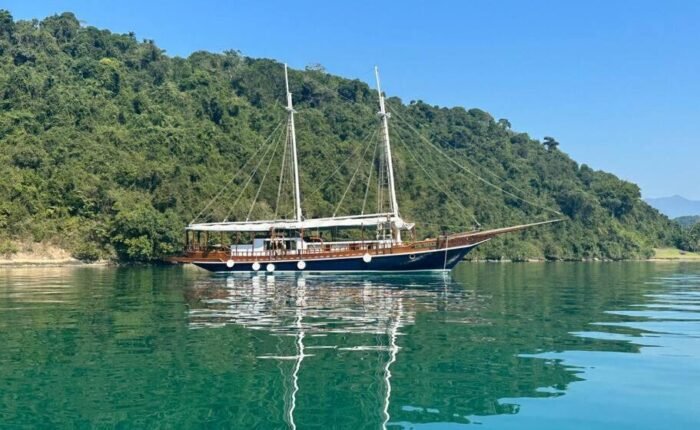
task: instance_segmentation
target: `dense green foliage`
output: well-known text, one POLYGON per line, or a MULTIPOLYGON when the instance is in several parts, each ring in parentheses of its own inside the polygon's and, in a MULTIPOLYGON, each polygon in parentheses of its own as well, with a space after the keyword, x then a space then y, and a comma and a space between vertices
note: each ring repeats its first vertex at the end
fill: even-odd
POLYGON ((686 229, 690 229, 691 228, 696 224, 700 223, 700 215, 695 215, 697 216, 683 216, 672 219, 679 224, 680 224, 682 228, 686 229))
POLYGON ((679 248, 687 251, 700 252, 700 216, 684 216, 673 219, 684 229, 683 234, 677 244, 679 248))
MULTIPOLYGON (((84 260, 116 255, 122 260, 150 260, 174 252, 182 246, 183 227, 226 185, 285 117, 282 67, 279 62, 244 57, 233 51, 217 54, 197 51, 187 58, 169 57, 151 41, 138 42, 133 34, 122 35, 81 25, 70 12, 38 21, 14 21, 9 13, 0 11, 0 190, 0 236, 56 242, 84 260)), ((559 142, 548 136, 543 144, 511 129, 507 120, 497 120, 479 109, 441 108, 418 101, 405 104, 397 98, 390 98, 400 204, 404 218, 417 221, 419 234, 435 236, 446 225, 453 231, 473 224, 473 216, 486 228, 551 218, 552 214, 512 196, 564 212, 567 222, 492 241, 475 255, 496 258, 632 258, 650 255, 652 247, 678 243, 681 229, 640 200, 639 187, 575 162, 559 149, 559 142), (457 168, 426 143, 426 138, 459 164, 509 192, 504 193, 457 168)), ((297 127, 302 174, 302 196, 307 216, 331 215, 355 169, 356 150, 377 127, 376 95, 364 82, 331 76, 316 66, 305 71, 290 71, 290 85, 299 113, 297 127), (324 180, 346 160, 350 160, 329 181, 324 180)), ((203 220, 244 219, 260 179, 258 174, 237 207, 229 207, 244 184, 238 178, 204 216, 203 220)), ((275 210, 276 183, 267 181, 252 217, 269 217, 275 210)), ((359 180, 343 201, 343 214, 361 207, 366 190, 359 180)))

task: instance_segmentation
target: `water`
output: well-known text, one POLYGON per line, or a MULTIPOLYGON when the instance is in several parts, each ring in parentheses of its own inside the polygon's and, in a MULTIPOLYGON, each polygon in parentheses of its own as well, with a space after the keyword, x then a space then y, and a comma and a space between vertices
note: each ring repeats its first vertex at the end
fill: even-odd
POLYGON ((393 428, 441 429, 454 428, 533 429, 700 429, 700 265, 637 263, 559 264, 461 264, 451 276, 396 276, 222 277, 180 268, 44 268, 0 270, 0 428, 309 428, 368 429, 393 428))

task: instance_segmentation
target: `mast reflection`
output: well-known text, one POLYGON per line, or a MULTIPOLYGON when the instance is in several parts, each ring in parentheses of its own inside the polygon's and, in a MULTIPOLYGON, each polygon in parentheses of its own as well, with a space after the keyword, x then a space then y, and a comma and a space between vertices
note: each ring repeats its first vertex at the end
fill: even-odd
POLYGON ((348 277, 314 276, 301 277, 276 275, 249 277, 214 277, 197 280, 187 292, 189 327, 195 330, 233 326, 269 333, 285 345, 284 339, 292 338, 294 342, 272 354, 267 346, 254 354, 257 359, 292 363, 283 373, 284 421, 289 428, 296 429, 301 418, 298 412, 305 411, 303 422, 319 417, 319 402, 336 405, 332 399, 343 398, 343 406, 360 402, 357 419, 363 422, 376 422, 376 426, 384 429, 412 422, 472 422, 475 416, 518 413, 520 407, 507 400, 520 396, 540 397, 561 395, 561 390, 547 391, 542 387, 563 386, 579 378, 560 363, 518 356, 530 347, 506 342, 506 337, 498 337, 485 309, 492 305, 490 296, 477 294, 449 277, 437 276, 348 277), (483 387, 480 374, 508 364, 524 371, 508 370, 494 377, 491 385, 483 387), (353 388, 344 391, 336 385, 327 385, 327 378, 339 374, 343 376, 336 384, 347 384, 353 388), (444 366, 450 366, 447 374, 444 366))

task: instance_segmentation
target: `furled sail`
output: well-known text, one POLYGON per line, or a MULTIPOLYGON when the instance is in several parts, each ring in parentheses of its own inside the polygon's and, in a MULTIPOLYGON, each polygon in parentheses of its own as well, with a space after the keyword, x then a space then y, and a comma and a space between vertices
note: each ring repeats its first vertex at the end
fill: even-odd
POLYGON ((339 217, 310 219, 301 221, 289 220, 274 220, 239 222, 204 223, 196 224, 190 224, 186 230, 199 231, 240 232, 268 232, 272 230, 303 230, 322 228, 345 227, 365 227, 391 224, 400 229, 408 230, 413 228, 414 224, 405 222, 400 217, 396 217, 391 213, 373 214, 339 217))

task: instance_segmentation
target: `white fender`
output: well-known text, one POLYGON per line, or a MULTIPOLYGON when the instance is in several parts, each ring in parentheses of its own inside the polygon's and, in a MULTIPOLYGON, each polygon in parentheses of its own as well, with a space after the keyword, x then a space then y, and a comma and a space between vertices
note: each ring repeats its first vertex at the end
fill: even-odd
POLYGON ((261 267, 259 262, 254 262, 252 266, 252 269, 255 271, 259 271, 261 267))
POLYGON ((306 268, 306 264, 305 261, 298 261, 297 266, 298 269, 300 270, 304 270, 306 268))
POLYGON ((226 262, 226 266, 229 268, 233 268, 235 263, 232 259, 230 259, 226 262))
POLYGON ((267 263, 266 270, 269 272, 274 272, 275 268, 275 265, 273 263, 269 263, 268 265, 267 263))
POLYGON ((365 263, 370 263, 372 259, 372 256, 370 254, 366 253, 365 253, 362 258, 365 263))

